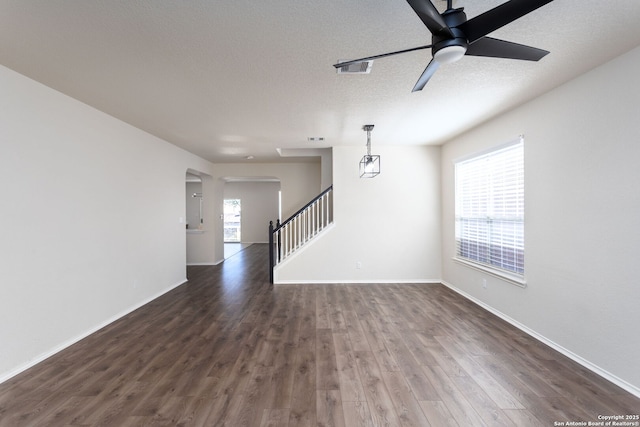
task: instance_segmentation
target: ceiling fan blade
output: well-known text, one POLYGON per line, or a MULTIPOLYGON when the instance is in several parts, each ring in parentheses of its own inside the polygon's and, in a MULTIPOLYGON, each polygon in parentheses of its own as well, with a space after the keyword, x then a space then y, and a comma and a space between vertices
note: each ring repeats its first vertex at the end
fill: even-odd
POLYGON ((511 0, 473 18, 458 26, 466 35, 469 43, 473 43, 475 41, 501 27, 512 22, 546 4, 554 0, 511 0))
POLYGON ((425 69, 412 90, 412 92, 421 91, 427 83, 437 70, 440 64, 436 61, 433 58, 425 69))
POLYGON ((336 68, 339 68, 348 66, 353 64, 371 60, 385 57, 403 53, 419 50, 430 48, 433 46, 431 45, 426 45, 402 50, 381 54, 372 56, 358 59, 341 62, 332 65, 336 68))
POLYGON ((431 1, 427 0, 406 0, 418 16, 433 35, 437 35, 446 36, 450 38, 454 37, 453 33, 431 1))
POLYGON ((475 56, 503 58, 534 61, 538 61, 548 54, 548 51, 532 47, 503 40, 487 37, 483 37, 470 44, 466 51, 465 55, 475 56))

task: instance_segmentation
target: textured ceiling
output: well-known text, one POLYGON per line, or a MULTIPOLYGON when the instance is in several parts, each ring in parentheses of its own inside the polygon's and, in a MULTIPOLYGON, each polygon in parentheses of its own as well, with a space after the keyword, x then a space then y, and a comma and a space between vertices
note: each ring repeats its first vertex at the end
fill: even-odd
MULTIPOLYGON (((640 44, 640 0, 556 0, 490 35, 552 51, 540 63, 464 56, 459 62, 442 66, 421 93, 410 91, 430 59, 429 49, 376 60, 369 75, 338 75, 331 65, 340 59, 350 59, 428 44, 431 35, 405 0, 356 0, 340 1, 294 0, 233 1, 211 0, 100 0, 0 0, 0 64, 5 66, 214 162, 244 161, 244 156, 253 156, 252 162, 279 160, 280 151, 364 144, 367 138, 361 126, 373 123, 372 145, 437 144, 534 97, 640 44), (324 141, 308 142, 307 137, 325 137, 324 141)), ((454 7, 464 7, 469 19, 504 2, 500 0, 457 0, 454 7)), ((442 12, 446 7, 446 1, 433 0, 442 12)))

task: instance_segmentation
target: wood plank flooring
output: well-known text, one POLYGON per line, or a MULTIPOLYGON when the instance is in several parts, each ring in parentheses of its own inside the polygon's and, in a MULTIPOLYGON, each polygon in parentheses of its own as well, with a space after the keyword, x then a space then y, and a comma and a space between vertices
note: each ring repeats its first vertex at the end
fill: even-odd
POLYGON ((598 421, 598 415, 639 414, 640 400, 583 368, 441 285, 268 285, 267 245, 254 244, 215 267, 190 267, 188 282, 34 367, 0 385, 0 426, 316 426, 553 426, 566 421, 598 421))

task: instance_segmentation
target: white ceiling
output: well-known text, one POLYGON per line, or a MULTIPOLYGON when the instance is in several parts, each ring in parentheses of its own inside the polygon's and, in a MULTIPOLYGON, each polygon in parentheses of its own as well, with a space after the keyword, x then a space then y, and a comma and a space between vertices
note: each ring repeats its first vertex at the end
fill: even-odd
MULTIPOLYGON (((522 103, 640 44, 640 0, 557 0, 494 32, 492 36, 552 51, 539 62, 471 57, 441 67, 422 92, 410 92, 431 57, 429 49, 376 60, 369 75, 338 75, 332 64, 341 59, 351 59, 428 44, 431 35, 405 0, 354 0, 332 1, 304 0, 140 0, 0 0, 0 63, 105 112, 214 162, 255 162, 280 160, 278 149, 286 150, 365 144, 364 124, 375 124, 372 145, 438 144, 500 113, 522 103), (325 137, 323 142, 308 142, 307 137, 325 137)), ((469 19, 500 4, 505 0, 455 0, 454 7, 464 7, 469 19)), ((440 11, 446 9, 446 1, 433 0, 440 11)))

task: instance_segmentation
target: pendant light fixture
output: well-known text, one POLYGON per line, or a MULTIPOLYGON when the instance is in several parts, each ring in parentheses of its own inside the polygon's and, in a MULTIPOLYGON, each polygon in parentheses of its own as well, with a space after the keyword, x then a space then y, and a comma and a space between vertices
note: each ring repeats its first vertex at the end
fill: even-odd
POLYGON ((375 125, 364 125, 363 128, 367 133, 367 153, 361 160, 359 164, 359 168, 360 178, 372 178, 376 176, 380 173, 380 155, 371 155, 371 132, 375 125))

